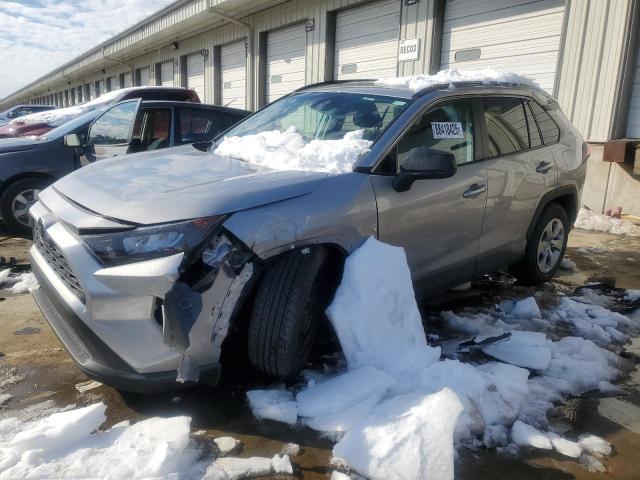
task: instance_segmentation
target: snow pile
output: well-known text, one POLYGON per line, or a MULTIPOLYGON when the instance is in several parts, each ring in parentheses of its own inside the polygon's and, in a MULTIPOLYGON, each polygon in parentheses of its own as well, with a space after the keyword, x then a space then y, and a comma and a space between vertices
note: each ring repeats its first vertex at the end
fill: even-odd
POLYGON ((189 417, 152 418, 130 425, 126 422, 118 424, 106 431, 93 433, 105 420, 106 405, 99 403, 82 408, 55 413, 43 418, 28 421, 12 418, 0 420, 0 479, 31 478, 164 478, 174 475, 195 474, 201 477, 204 467, 197 462, 198 450, 193 447, 189 438, 189 417))
POLYGON ((275 455, 271 458, 257 457, 243 458, 225 457, 217 459, 207 469, 201 480, 237 480, 273 474, 293 474, 293 469, 288 456, 275 455))
POLYGON ((607 232, 620 235, 636 236, 640 236, 640 227, 631 221, 615 218, 594 212, 582 207, 578 213, 574 226, 577 228, 607 232))
POLYGON ((13 274, 9 268, 4 270, 0 271, 0 289, 13 294, 27 293, 37 286, 37 282, 32 273, 25 273, 13 274))
POLYGON ((326 172, 334 174, 351 172, 353 164, 363 155, 368 152, 372 142, 364 139, 362 129, 346 133, 342 139, 334 140, 322 140, 314 139, 307 143, 294 127, 290 127, 284 132, 278 130, 263 132, 253 135, 227 137, 218 145, 214 152, 216 154, 235 158, 277 170, 296 170, 326 172))
POLYGON ((551 362, 551 341, 547 340, 545 334, 536 332, 531 332, 513 331, 507 340, 497 343, 491 344, 483 348, 483 352, 497 359, 522 367, 537 370, 544 370, 548 368, 551 362))
POLYGON ((539 85, 532 79, 512 72, 505 72, 492 69, 474 70, 453 70, 443 70, 434 75, 420 75, 401 77, 393 77, 380 79, 376 83, 380 85, 403 88, 407 88, 414 92, 438 85, 449 85, 454 88, 454 83, 463 82, 481 82, 484 84, 490 84, 497 83, 503 85, 522 85, 540 89, 539 85))
POLYGON ((247 391, 247 396, 253 413, 257 418, 273 420, 294 425, 297 421, 297 406, 293 399, 292 393, 283 388, 279 389, 247 391))

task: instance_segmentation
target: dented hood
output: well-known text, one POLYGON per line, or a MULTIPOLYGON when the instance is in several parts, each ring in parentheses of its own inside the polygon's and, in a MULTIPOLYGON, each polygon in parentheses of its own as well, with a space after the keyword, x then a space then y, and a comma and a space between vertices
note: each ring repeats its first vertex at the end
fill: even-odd
POLYGON ((108 217, 138 224, 153 224, 230 213, 310 193, 327 174, 318 172, 277 171, 238 160, 200 151, 189 145, 153 152, 149 152, 100 161, 76 171, 55 183, 53 188, 74 202, 89 210, 108 217))

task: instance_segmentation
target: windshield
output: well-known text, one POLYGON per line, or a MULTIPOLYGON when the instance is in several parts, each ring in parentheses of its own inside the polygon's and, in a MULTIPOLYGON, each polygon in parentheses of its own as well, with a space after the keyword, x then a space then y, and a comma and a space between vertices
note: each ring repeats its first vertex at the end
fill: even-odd
POLYGON ((302 92, 278 100, 226 132, 225 136, 214 146, 214 153, 235 158, 281 170, 309 170, 339 173, 350 171, 353 164, 369 150, 371 146, 409 103, 408 99, 360 93, 332 92, 302 92))
POLYGON ((101 111, 96 109, 88 112, 51 130, 41 137, 45 140, 51 140, 67 134, 80 127, 84 124, 88 127, 89 123, 99 115, 101 111))

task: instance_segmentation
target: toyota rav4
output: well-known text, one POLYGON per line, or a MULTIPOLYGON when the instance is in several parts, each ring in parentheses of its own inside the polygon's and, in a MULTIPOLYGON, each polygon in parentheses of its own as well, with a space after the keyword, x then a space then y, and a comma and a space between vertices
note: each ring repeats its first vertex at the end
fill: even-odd
POLYGON ((217 381, 224 342, 233 327, 246 332, 249 360, 260 372, 289 379, 303 367, 340 278, 343 259, 370 236, 405 249, 417 294, 426 295, 464 283, 506 266, 523 282, 538 284, 551 279, 563 258, 570 228, 575 220, 586 169, 587 146, 551 97, 529 83, 484 81, 404 82, 359 81, 329 82, 303 88, 269 105, 232 127, 204 152, 189 146, 99 162, 70 174, 42 192, 31 212, 34 228, 31 258, 39 286, 33 293, 46 318, 78 364, 90 376, 126 390, 149 391, 177 386, 177 382, 217 381))

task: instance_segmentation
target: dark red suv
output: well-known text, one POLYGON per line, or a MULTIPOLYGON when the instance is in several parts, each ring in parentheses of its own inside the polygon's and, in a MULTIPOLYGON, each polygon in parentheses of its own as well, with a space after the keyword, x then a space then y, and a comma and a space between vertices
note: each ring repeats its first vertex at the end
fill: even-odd
POLYGON ((36 113, 19 118, 0 128, 0 138, 7 138, 23 136, 41 135, 87 112, 98 108, 102 109, 125 100, 137 98, 144 100, 186 101, 188 102, 201 103, 196 91, 178 87, 149 86, 151 87, 133 87, 120 89, 109 92, 89 102, 79 105, 36 113))

